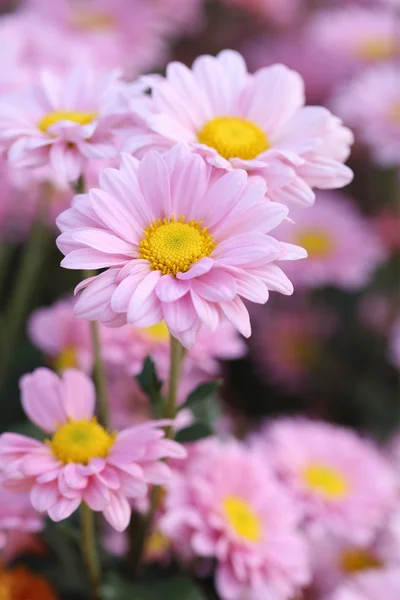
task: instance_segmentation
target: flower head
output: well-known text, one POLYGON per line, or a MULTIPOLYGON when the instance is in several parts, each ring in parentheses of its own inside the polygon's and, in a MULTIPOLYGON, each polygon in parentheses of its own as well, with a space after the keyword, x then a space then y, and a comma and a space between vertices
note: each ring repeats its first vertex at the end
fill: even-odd
POLYGON ((334 285, 349 290, 362 288, 370 279, 376 268, 386 260, 387 252, 374 227, 356 208, 348 199, 335 192, 320 192, 317 205, 310 211, 293 210, 291 215, 294 222, 281 224, 278 231, 279 238, 285 241, 302 245, 308 251, 308 260, 293 269, 288 265, 287 271, 295 283, 301 286, 313 288, 328 285, 334 285))
POLYGON ((12 489, 30 491, 31 504, 39 512, 47 512, 51 519, 59 521, 69 517, 83 501, 94 511, 101 511, 108 522, 118 531, 124 530, 129 524, 131 509, 128 499, 146 497, 149 483, 162 484, 169 480, 170 473, 166 464, 160 461, 164 458, 185 456, 183 448, 175 442, 164 439, 163 422, 147 422, 119 432, 109 432, 99 424, 94 416, 95 404, 95 393, 92 381, 81 372, 73 369, 65 371, 60 378, 48 369, 39 368, 30 375, 25 375, 21 381, 22 403, 28 417, 47 434, 51 436, 43 443, 20 434, 6 433, 0 437, 0 469, 3 473, 4 485, 12 489))
POLYGON ((394 474, 385 458, 372 443, 359 437, 356 433, 324 422, 314 422, 303 419, 281 419, 271 425, 255 437, 254 444, 269 456, 278 474, 303 511, 305 522, 311 532, 328 533, 337 535, 353 544, 362 544, 369 543, 372 537, 382 525, 393 505, 395 498, 394 474))
POLYGON ((165 513, 160 522, 161 529, 172 541, 178 551, 186 558, 193 556, 211 558, 217 560, 216 581, 218 593, 225 600, 252 599, 266 597, 282 600, 292 597, 298 588, 308 582, 308 571, 306 546, 298 530, 297 512, 284 491, 276 481, 265 462, 261 457, 238 442, 231 441, 225 444, 213 439, 201 443, 198 451, 191 453, 182 470, 175 473, 165 500, 165 513))
POLYGON ((151 102, 145 93, 141 102, 136 100, 135 110, 143 119, 124 148, 141 157, 149 148, 163 151, 181 141, 201 155, 212 165, 226 170, 241 169, 264 177, 268 185, 270 198, 278 201, 310 204, 314 201, 313 187, 332 188, 344 186, 352 179, 352 171, 342 164, 348 157, 353 135, 327 109, 320 107, 304 107, 304 86, 300 75, 280 64, 261 69, 253 75, 249 74, 241 54, 231 51, 223 51, 217 57, 203 56, 197 58, 191 70, 177 62, 169 64, 166 77, 152 76, 145 78, 152 90, 151 102))
POLYGON ((119 123, 118 104, 121 83, 116 72, 105 74, 86 68, 75 67, 66 79, 63 74, 47 71, 40 71, 38 83, 3 99, 0 109, 0 148, 7 150, 9 163, 16 167, 30 168, 49 165, 68 181, 77 180, 89 160, 112 157, 117 154, 114 130, 119 123))
POLYGON ((169 331, 187 347, 192 346, 203 322, 212 331, 224 320, 229 320, 245 337, 250 335, 249 316, 241 297, 257 303, 266 303, 270 289, 292 294, 292 286, 274 261, 300 258, 306 255, 301 248, 276 242, 268 233, 286 217, 287 207, 265 200, 265 185, 261 178, 249 178, 243 170, 228 173, 216 172, 199 157, 180 144, 164 155, 152 151, 140 162, 127 155, 123 155, 120 170, 105 169, 100 176, 100 187, 74 199, 72 208, 59 217, 58 224, 62 232, 56 243, 65 256, 61 266, 76 269, 108 268, 102 273, 81 283, 77 290, 85 288, 74 309, 80 318, 95 319, 113 326, 126 323, 139 328, 152 326, 165 319, 169 331))
POLYGON ((340 91, 333 103, 336 109, 346 122, 353 127, 356 133, 356 140, 365 145, 369 148, 374 159, 378 164, 389 167, 398 165, 400 161, 400 69, 398 64, 389 64, 371 67, 363 72, 340 91))

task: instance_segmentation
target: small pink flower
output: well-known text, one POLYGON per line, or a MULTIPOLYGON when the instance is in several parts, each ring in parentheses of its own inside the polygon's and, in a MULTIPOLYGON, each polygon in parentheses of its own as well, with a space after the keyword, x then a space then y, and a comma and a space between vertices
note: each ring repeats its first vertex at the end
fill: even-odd
POLYGON ((304 107, 304 86, 300 75, 280 64, 261 69, 253 75, 249 74, 242 56, 238 52, 224 51, 215 57, 201 56, 196 59, 191 70, 181 63, 173 62, 168 65, 166 77, 150 76, 144 78, 152 90, 151 102, 144 92, 142 102, 137 101, 135 109, 141 119, 131 139, 125 145, 126 150, 140 157, 151 148, 163 152, 178 142, 182 142, 201 155, 211 164, 224 170, 245 169, 251 174, 258 174, 266 180, 270 199, 285 203, 312 204, 314 200, 313 188, 340 188, 352 180, 352 171, 342 163, 347 159, 353 139, 351 132, 324 107, 304 107))
POLYGON ((165 502, 165 513, 160 522, 161 531, 171 539, 176 549, 185 560, 195 557, 217 560, 216 583, 218 593, 223 600, 270 598, 276 600, 286 600, 294 595, 299 588, 308 582, 309 576, 306 545, 298 529, 297 511, 285 492, 273 477, 265 460, 242 444, 233 440, 224 444, 214 438, 200 444, 200 448, 190 454, 182 469, 176 472, 169 486, 165 502))
POLYGON ((275 467, 277 473, 303 512, 306 525, 310 533, 318 535, 334 534, 354 544, 368 544, 384 522, 394 505, 396 493, 394 475, 389 463, 372 442, 361 438, 355 432, 323 422, 287 418, 276 421, 254 437, 254 444, 264 455, 269 457, 275 467))
POLYGON ((395 13, 383 6, 362 7, 350 2, 347 6, 319 11, 310 19, 305 29, 305 34, 317 52, 321 50, 324 54, 330 56, 330 61, 341 69, 344 77, 352 75, 365 65, 383 63, 396 57, 396 33, 397 23, 395 13))
POLYGON ((66 78, 51 71, 40 71, 38 83, 18 93, 5 97, 0 105, 0 148, 8 151, 8 159, 11 166, 23 168, 31 168, 50 165, 55 171, 69 181, 77 180, 90 159, 108 158, 117 155, 117 149, 114 131, 120 121, 118 102, 122 85, 116 72, 105 75, 86 68, 75 67, 66 78))
POLYGON ((178 144, 165 155, 150 151, 141 162, 127 155, 122 156, 120 170, 105 169, 100 176, 100 188, 75 197, 72 208, 61 215, 57 222, 62 232, 57 241, 58 246, 65 256, 61 266, 74 269, 107 269, 102 273, 81 283, 76 290, 84 289, 74 309, 80 318, 98 320, 108 325, 119 326, 127 323, 138 328, 148 327, 165 320, 169 331, 187 347, 192 347, 203 322, 212 332, 226 319, 247 338, 251 333, 248 313, 241 297, 257 303, 266 303, 271 289, 291 295, 293 287, 274 261, 298 259, 306 255, 299 247, 276 242, 269 234, 287 215, 287 207, 265 200, 265 184, 261 178, 249 178, 243 170, 216 173, 202 158, 178 144))
POLYGON ((147 495, 149 484, 164 485, 170 478, 169 468, 161 459, 168 457, 185 457, 185 450, 174 441, 164 439, 164 432, 161 428, 166 422, 147 422, 116 433, 107 432, 95 419, 95 392, 93 382, 79 370, 66 370, 60 378, 48 369, 40 368, 21 379, 22 404, 29 418, 52 438, 43 443, 20 434, 6 433, 0 436, 0 464, 5 486, 18 491, 30 491, 30 499, 33 506, 38 512, 47 513, 54 522, 66 519, 84 502, 94 511, 101 511, 108 522, 118 531, 123 531, 128 526, 131 514, 129 499, 140 499, 147 495))
POLYGON ((366 285, 373 275, 375 269, 387 259, 387 252, 385 247, 377 235, 372 223, 362 216, 348 198, 336 192, 321 192, 318 196, 318 201, 311 211, 292 210, 291 216, 294 222, 286 222, 278 228, 279 239, 304 246, 308 253, 308 260, 293 269, 289 264, 286 270, 297 285, 309 288, 331 285, 335 285, 347 290, 359 289, 366 285))
POLYGON ((400 596, 400 569, 395 568, 385 570, 369 572, 361 574, 349 582, 346 583, 333 593, 327 600, 384 600, 397 600, 400 596))
POLYGON ((380 165, 388 167, 400 165, 400 69, 397 63, 388 64, 371 67, 363 72, 349 83, 337 96, 333 103, 337 111, 348 124, 353 127, 356 133, 356 140, 369 148, 374 160, 380 165))
POLYGON ((0 554, 6 553, 9 559, 16 554, 17 549, 22 550, 32 545, 32 534, 41 531, 43 527, 43 517, 32 507, 28 493, 18 493, 5 489, 0 478, 0 554))

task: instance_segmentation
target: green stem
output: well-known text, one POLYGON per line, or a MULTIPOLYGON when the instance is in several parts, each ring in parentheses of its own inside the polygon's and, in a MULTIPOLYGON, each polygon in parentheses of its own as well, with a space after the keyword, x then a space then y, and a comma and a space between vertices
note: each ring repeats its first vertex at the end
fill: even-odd
MULTIPOLYGON (((130 561, 134 576, 136 576, 140 566, 144 551, 146 539, 152 529, 154 519, 161 502, 162 494, 162 488, 158 486, 154 486, 151 492, 150 499, 150 505, 148 513, 142 521, 138 531, 134 532, 135 538, 131 554, 130 561)), ((177 401, 182 362, 184 357, 185 350, 181 343, 175 338, 170 336, 170 356, 169 387, 168 394, 165 405, 163 417, 169 419, 174 420, 177 413, 177 401)), ((172 423, 166 430, 166 438, 173 439, 174 435, 174 427, 172 423)))
POLYGON ((92 600, 100 600, 99 589, 101 577, 101 572, 96 540, 96 531, 94 514, 90 508, 84 503, 82 503, 81 508, 82 549, 88 572, 92 593, 92 600))
POLYGON ((4 240, 0 244, 0 298, 1 300, 2 288, 5 280, 9 269, 10 260, 12 256, 14 250, 14 246, 10 243, 4 240))
POLYGON ((19 343, 24 321, 33 295, 37 287, 38 276, 43 264, 49 239, 44 221, 46 199, 42 205, 31 231, 30 236, 25 246, 24 252, 11 295, 3 315, 0 347, 2 359, 0 366, 0 389, 7 377, 14 357, 14 352, 19 343))
POLYGON ((109 428, 109 422, 108 399, 106 374, 101 352, 101 345, 99 333, 99 326, 97 321, 91 321, 90 324, 94 360, 93 373, 97 391, 97 397, 99 408, 100 423, 107 429, 109 428))

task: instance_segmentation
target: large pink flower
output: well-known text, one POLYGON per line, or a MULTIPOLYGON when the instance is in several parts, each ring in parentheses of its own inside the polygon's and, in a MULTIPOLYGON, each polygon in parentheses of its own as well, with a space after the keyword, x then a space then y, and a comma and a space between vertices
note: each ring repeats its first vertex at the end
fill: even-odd
POLYGON ((318 200, 312 211, 293 210, 291 214, 293 222, 282 223, 277 232, 279 239, 304 246, 308 253, 308 259, 293 269, 288 265, 287 272, 295 284, 301 287, 311 288, 332 285, 348 290, 361 289, 373 277, 374 271, 387 259, 387 250, 377 234, 372 222, 360 213, 350 199, 337 192, 319 192, 318 200))
POLYGON ((213 439, 200 443, 200 449, 191 453, 183 469, 175 473, 168 490, 165 502, 165 513, 160 522, 160 528, 173 542, 178 552, 187 560, 193 557, 206 557, 217 560, 216 581, 218 593, 223 600, 259 599, 286 600, 292 597, 299 588, 307 583, 309 577, 306 545, 299 532, 296 508, 274 478, 264 458, 236 441, 225 443, 213 439))
POLYGON ((128 322, 135 327, 147 327, 165 320, 170 332, 187 347, 192 346, 203 322, 211 330, 216 329, 222 320, 227 319, 247 338, 251 332, 248 313, 241 297, 257 303, 266 303, 270 289, 291 295, 293 287, 274 261, 305 257, 306 253, 299 247, 276 242, 268 233, 285 218, 288 208, 265 199, 265 184, 261 178, 249 178, 243 170, 226 173, 222 171, 216 172, 200 157, 179 144, 164 155, 152 151, 140 162, 126 154, 122 156, 120 170, 105 169, 100 176, 100 188, 76 197, 71 208, 59 217, 58 224, 62 232, 57 241, 58 246, 65 255, 62 266, 74 269, 108 268, 102 273, 79 284, 78 289, 86 288, 80 296, 75 309, 78 317, 98 320, 110 325, 120 325, 128 322))
POLYGON ((20 434, 6 433, 0 437, 0 468, 3 474, 5 486, 21 491, 30 491, 30 497, 33 507, 40 512, 47 512, 55 522, 69 517, 83 501, 94 511, 101 511, 106 519, 116 530, 121 531, 128 526, 131 513, 130 500, 146 497, 149 484, 164 484, 169 480, 170 471, 162 459, 168 457, 181 457, 185 455, 184 449, 176 442, 164 439, 164 432, 161 428, 166 422, 147 422, 116 433, 110 433, 99 424, 94 417, 95 405, 95 391, 92 381, 79 371, 73 369, 64 372, 62 379, 47 369, 40 368, 29 375, 25 375, 21 381, 22 403, 26 413, 31 420, 51 437, 46 444, 20 434))
POLYGON ((314 201, 313 187, 332 188, 345 186, 352 178, 352 171, 342 163, 347 159, 352 141, 352 133, 324 107, 304 107, 304 86, 300 75, 280 64, 261 69, 253 75, 249 74, 242 56, 234 51, 223 51, 217 57, 203 56, 196 59, 191 70, 177 62, 169 64, 166 77, 152 76, 145 78, 152 90, 151 102, 145 93, 141 103, 137 100, 132 108, 143 119, 124 148, 139 156, 151 148, 163 151, 178 142, 183 142, 215 166, 228 170, 240 168, 264 177, 269 187, 269 196, 276 201, 310 204, 314 201))
POLYGON ((0 148, 8 151, 8 159, 11 166, 29 168, 49 165, 67 180, 72 181, 77 179, 82 173, 89 159, 109 158, 117 154, 115 130, 120 120, 118 113, 121 109, 119 105, 120 92, 123 84, 119 81, 117 72, 105 74, 86 68, 77 67, 70 72, 68 77, 48 71, 41 71, 38 76, 38 83, 17 93, 4 97, 0 105, 0 148))
POLYGON ((311 533, 320 535, 326 533, 337 535, 353 544, 365 544, 370 542, 389 514, 394 505, 396 492, 394 475, 389 463, 372 442, 363 439, 354 432, 323 422, 315 422, 304 419, 288 419, 277 420, 254 438, 254 444, 269 457, 277 472, 303 511, 305 521, 311 533))
POLYGON ((369 148, 374 159, 378 164, 389 167, 400 165, 400 67, 397 63, 388 64, 371 67, 364 71, 341 90, 333 102, 333 106, 347 123, 353 127, 356 133, 356 140, 369 148))

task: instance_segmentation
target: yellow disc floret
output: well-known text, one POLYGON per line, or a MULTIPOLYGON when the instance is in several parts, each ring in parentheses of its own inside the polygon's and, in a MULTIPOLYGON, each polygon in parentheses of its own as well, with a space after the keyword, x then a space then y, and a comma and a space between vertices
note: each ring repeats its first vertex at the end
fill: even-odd
POLYGON ((85 125, 90 123, 97 118, 97 113, 84 112, 72 111, 54 111, 46 115, 37 123, 37 127, 43 132, 46 133, 49 127, 59 122, 64 121, 70 121, 81 125, 85 125))
POLYGON ((216 243, 206 228, 202 228, 202 223, 191 220, 186 223, 184 217, 179 217, 176 222, 173 215, 168 221, 167 219, 155 221, 145 229, 145 234, 140 243, 139 254, 141 258, 150 262, 153 270, 159 270, 164 274, 175 274, 188 271, 191 266, 203 257, 208 257, 216 247, 216 243))
POLYGON ((383 36, 372 36, 361 40, 357 49, 357 53, 360 58, 369 62, 376 61, 385 61, 395 56, 396 48, 395 37, 383 36))
POLYGON ((315 463, 316 464, 311 464, 305 468, 303 474, 304 480, 309 488, 320 495, 332 500, 338 500, 346 496, 349 490, 349 484, 347 478, 341 474, 338 470, 327 465, 315 463))
POLYGON ((155 342, 161 342, 168 341, 170 336, 168 328, 164 320, 158 323, 149 327, 140 329, 143 333, 150 341, 155 342))
POLYGON ((86 464, 93 458, 105 458, 108 454, 115 440, 115 434, 110 434, 94 419, 88 420, 70 421, 57 429, 52 439, 47 442, 53 453, 62 463, 66 464, 71 462, 76 463, 86 464))
POLYGON ((299 233, 296 239, 296 243, 306 249, 308 254, 309 258, 321 259, 329 255, 333 249, 333 244, 331 239, 326 232, 315 229, 316 230, 309 230, 299 233))
POLYGON ((64 350, 57 355, 54 361, 54 366, 57 371, 61 372, 67 369, 74 368, 78 367, 78 364, 76 356, 76 349, 72 346, 67 346, 64 350))
POLYGON ((260 541, 262 534, 262 526, 259 518, 248 503, 239 497, 233 495, 225 498, 223 502, 223 507, 229 523, 240 537, 247 541, 254 542, 260 541))
POLYGON ((202 130, 198 134, 198 141, 215 149, 224 159, 238 158, 249 160, 253 159, 263 152, 270 148, 270 144, 266 134, 259 126, 250 120, 238 117, 223 116, 215 118, 206 123, 202 130))
POLYGON ((383 566, 381 561, 369 550, 364 548, 352 548, 343 552, 340 558, 340 569, 346 573, 354 573, 366 570, 380 568, 383 566))

